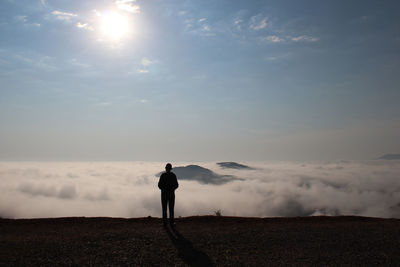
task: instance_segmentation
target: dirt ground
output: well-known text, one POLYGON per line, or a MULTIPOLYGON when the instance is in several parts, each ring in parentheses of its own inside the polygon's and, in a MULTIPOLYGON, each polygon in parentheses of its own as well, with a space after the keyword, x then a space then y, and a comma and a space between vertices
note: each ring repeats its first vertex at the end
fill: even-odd
POLYGON ((307 266, 364 266, 368 265, 393 266, 400 266, 400 220, 345 216, 335 217, 264 218, 251 218, 212 216, 196 216, 176 219, 176 231, 163 227, 160 218, 138 218, 132 219, 110 218, 88 218, 82 217, 46 219, 0 219, 0 266, 162 266, 275 266, 284 265, 307 266))

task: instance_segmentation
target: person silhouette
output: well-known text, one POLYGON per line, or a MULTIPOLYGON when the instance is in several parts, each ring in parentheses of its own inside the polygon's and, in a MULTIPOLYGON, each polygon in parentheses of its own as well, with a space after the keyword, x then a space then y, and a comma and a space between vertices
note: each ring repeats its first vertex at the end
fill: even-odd
POLYGON ((163 225, 166 226, 167 224, 167 204, 169 208, 169 220, 171 227, 174 227, 174 216, 175 194, 175 190, 179 187, 176 175, 172 171, 171 173, 172 165, 168 162, 165 167, 166 172, 162 173, 158 182, 158 186, 161 191, 162 217, 163 215, 163 225))

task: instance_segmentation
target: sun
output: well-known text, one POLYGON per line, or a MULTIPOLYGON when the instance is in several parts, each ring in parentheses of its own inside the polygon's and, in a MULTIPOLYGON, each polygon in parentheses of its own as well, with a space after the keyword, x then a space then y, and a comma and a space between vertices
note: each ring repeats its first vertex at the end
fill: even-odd
POLYGON ((108 12, 101 15, 101 28, 104 35, 112 39, 121 39, 125 37, 129 34, 131 26, 130 23, 129 19, 125 16, 116 12, 108 12))

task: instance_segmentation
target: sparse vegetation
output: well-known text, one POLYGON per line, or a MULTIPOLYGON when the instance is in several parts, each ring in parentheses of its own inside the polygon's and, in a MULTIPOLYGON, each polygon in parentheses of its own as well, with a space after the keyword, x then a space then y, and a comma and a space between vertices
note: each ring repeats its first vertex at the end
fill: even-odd
POLYGON ((222 212, 219 208, 218 210, 214 211, 215 216, 222 216, 222 212))

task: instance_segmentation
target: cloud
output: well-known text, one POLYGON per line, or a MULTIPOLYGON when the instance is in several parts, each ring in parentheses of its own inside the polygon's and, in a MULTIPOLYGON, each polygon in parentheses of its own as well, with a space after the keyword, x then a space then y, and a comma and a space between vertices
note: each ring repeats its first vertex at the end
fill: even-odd
POLYGON ((76 197, 76 190, 74 185, 69 184, 63 185, 58 191, 56 187, 56 185, 47 185, 43 183, 36 184, 31 182, 26 182, 28 183, 23 183, 17 187, 18 190, 23 193, 33 196, 56 197, 64 199, 72 199, 76 197))
POLYGON ((215 28, 209 25, 211 24, 207 23, 208 19, 204 17, 199 19, 191 17, 185 16, 185 18, 183 22, 185 26, 184 28, 186 32, 196 35, 201 36, 214 36, 216 35, 215 28))
POLYGON ((290 58, 290 53, 286 53, 282 54, 278 54, 264 57, 263 59, 266 61, 275 61, 279 60, 286 59, 290 58))
POLYGON ((60 198, 67 199, 72 199, 76 197, 77 193, 74 185, 68 184, 70 185, 66 185, 62 186, 60 190, 58 195, 60 198))
POLYGON ((88 69, 92 66, 89 64, 87 64, 82 62, 75 58, 72 58, 69 62, 72 66, 81 68, 82 69, 88 69))
POLYGON ((14 17, 17 21, 25 23, 26 21, 27 23, 27 16, 21 15, 16 16, 14 17))
POLYGON ((19 191, 24 193, 29 194, 33 196, 44 196, 48 197, 55 196, 57 193, 55 187, 56 186, 49 186, 38 184, 40 185, 35 185, 32 183, 24 183, 20 185, 19 184, 18 189, 19 191))
POLYGON ((23 25, 28 26, 40 27, 41 25, 40 23, 34 22, 32 23, 28 22, 28 20, 27 16, 23 15, 17 15, 19 16, 15 16, 14 19, 18 22, 22 23, 23 25))
POLYGON ((271 36, 262 37, 259 39, 263 42, 274 43, 280 43, 285 41, 286 40, 278 36, 274 35, 269 35, 271 36))
POLYGON ((103 106, 104 107, 109 106, 113 104, 112 102, 99 102, 95 104, 98 106, 103 106))
POLYGON ((105 187, 97 193, 95 194, 91 193, 87 193, 84 198, 93 201, 105 201, 110 200, 110 196, 109 198, 107 187, 106 189, 105 187))
POLYGON ((144 73, 149 73, 148 67, 154 63, 154 62, 145 57, 144 56, 141 60, 141 62, 142 68, 140 68, 136 71, 139 73, 146 74, 144 73))
POLYGON ((94 29, 92 26, 87 23, 78 22, 76 25, 79 29, 80 28, 88 30, 93 31, 94 29))
POLYGON ((130 13, 140 13, 140 6, 133 3, 137 2, 134 0, 116 0, 115 3, 117 7, 118 8, 122 10, 126 11, 130 13))
MULTIPOLYGON (((372 160, 366 161, 302 162, 239 162, 243 165, 250 166, 254 169, 244 169, 222 168, 214 162, 192 163, 172 163, 177 166, 197 165, 196 168, 172 169, 177 173, 180 186, 176 192, 176 216, 212 214, 216 210, 221 209, 223 215, 248 216, 298 216, 321 215, 351 215, 400 218, 400 160, 372 160), (237 178, 224 183, 203 183, 211 175, 214 180, 226 177, 237 178)), ((72 216, 102 216, 125 217, 160 216, 160 193, 157 187, 158 177, 154 175, 163 170, 166 162, 0 162, 0 217, 25 218, 72 216)))
POLYGON ((291 43, 310 42, 315 42, 319 41, 319 38, 311 36, 303 35, 294 37, 292 36, 286 36, 282 37, 277 35, 267 35, 269 36, 265 36, 259 37, 259 40, 264 43, 291 43))
POLYGON ((56 19, 64 21, 69 21, 73 18, 77 17, 78 15, 73 13, 65 12, 57 10, 55 10, 50 13, 54 16, 55 16, 56 19))
POLYGON ((58 68, 54 59, 54 58, 49 56, 37 54, 32 52, 28 53, 26 52, 24 53, 10 54, 9 57, 18 62, 24 65, 29 67, 33 70, 34 69, 41 71, 47 72, 56 71, 58 68))
POLYGON ((202 29, 205 31, 210 31, 210 29, 209 25, 205 24, 206 25, 203 25, 202 29))
POLYGON ((145 67, 150 66, 153 62, 147 58, 145 57, 143 57, 141 61, 141 64, 145 67))
POLYGON ((242 26, 243 20, 244 19, 236 18, 233 22, 236 29, 236 30, 240 31, 242 30, 242 26))
POLYGON ((315 42, 319 41, 319 38, 311 36, 303 35, 300 36, 292 37, 290 39, 295 42, 315 42))
POLYGON ((257 15, 250 18, 250 29, 257 31, 260 30, 264 29, 268 26, 267 22, 267 18, 264 17, 260 14, 257 15))

